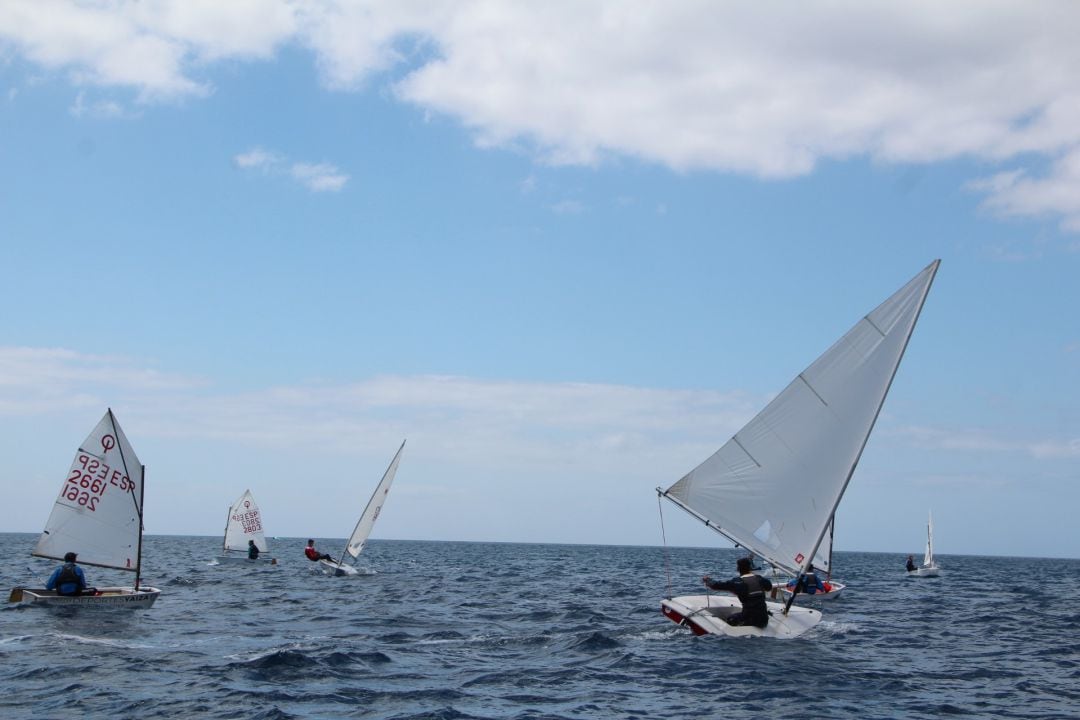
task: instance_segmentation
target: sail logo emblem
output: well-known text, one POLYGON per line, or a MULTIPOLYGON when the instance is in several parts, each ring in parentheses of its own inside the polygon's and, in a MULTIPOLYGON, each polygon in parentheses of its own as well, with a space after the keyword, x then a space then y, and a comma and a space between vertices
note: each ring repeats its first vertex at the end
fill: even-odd
POLYGON ((116 441, 114 436, 110 434, 105 434, 101 439, 101 444, 105 452, 107 453, 116 446, 116 441))
POLYGON ((244 503, 244 507, 246 508, 250 508, 250 501, 246 501, 245 499, 244 503))
POLYGON ((804 554, 800 553, 795 556, 795 562, 800 564, 802 563, 804 559, 804 554))

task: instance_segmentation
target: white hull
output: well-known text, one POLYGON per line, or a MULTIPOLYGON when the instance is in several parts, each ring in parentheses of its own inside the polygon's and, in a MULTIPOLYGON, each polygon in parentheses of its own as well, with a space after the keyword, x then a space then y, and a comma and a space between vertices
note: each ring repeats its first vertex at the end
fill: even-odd
POLYGON ((940 568, 935 565, 930 567, 920 567, 912 571, 908 571, 907 574, 910 577, 938 577, 940 573, 940 568))
POLYGON ((159 588, 143 587, 136 591, 133 587, 99 587, 94 595, 61 596, 50 590, 17 588, 12 591, 8 601, 28 605, 50 607, 78 607, 144 609, 152 606, 160 594, 159 588))
POLYGON ((347 576, 354 576, 359 574, 359 571, 351 565, 327 560, 324 559, 319 561, 318 566, 321 571, 327 575, 336 577, 347 576))
POLYGON ((723 618, 742 609, 738 598, 728 595, 700 595, 679 597, 662 600, 661 607, 663 614, 677 624, 688 626, 695 635, 714 634, 735 637, 766 637, 782 639, 790 639, 798 637, 816 625, 821 619, 821 611, 793 605, 787 615, 783 614, 783 604, 766 602, 770 615, 769 622, 765 628, 729 625, 723 618))
POLYGON ((260 557, 254 560, 250 559, 244 555, 224 555, 214 558, 217 565, 242 565, 261 566, 278 565, 277 558, 265 557, 260 557))
MULTIPOLYGON (((805 600, 820 600, 824 601, 834 599, 840 596, 846 588, 845 584, 829 581, 830 590, 826 592, 818 592, 813 594, 799 593, 796 598, 796 601, 805 600)), ((784 583, 780 588, 780 593, 785 599, 791 596, 791 592, 784 583)), ((776 582, 773 586, 776 587, 776 582)))

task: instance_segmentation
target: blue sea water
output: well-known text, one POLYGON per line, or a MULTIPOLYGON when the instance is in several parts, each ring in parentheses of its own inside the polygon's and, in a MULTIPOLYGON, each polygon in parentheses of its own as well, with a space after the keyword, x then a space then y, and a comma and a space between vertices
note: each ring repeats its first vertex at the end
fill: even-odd
MULTIPOLYGON (((372 541, 361 560, 375 574, 338 578, 316 575, 302 553, 303 539, 272 540, 278 567, 209 566, 220 542, 217 538, 149 536, 144 543, 144 581, 163 590, 155 607, 145 611, 49 610, 4 604, 0 617, 0 717, 231 718, 701 718, 787 715, 865 718, 1080 718, 1080 615, 1074 595, 1080 584, 1080 561, 942 555, 940 579, 906 578, 903 554, 837 553, 837 578, 850 586, 845 596, 824 605, 824 621, 802 638, 789 642, 693 636, 659 614, 670 569, 674 594, 698 593, 701 574, 732 575, 736 550, 443 542, 372 541)), ((27 557, 36 536, 4 533, 0 538, 0 576, 5 587, 37 584, 55 564, 27 557)), ((91 584, 130 582, 131 576, 86 567, 91 584)), ((324 549, 341 547, 343 541, 323 541, 324 549)))

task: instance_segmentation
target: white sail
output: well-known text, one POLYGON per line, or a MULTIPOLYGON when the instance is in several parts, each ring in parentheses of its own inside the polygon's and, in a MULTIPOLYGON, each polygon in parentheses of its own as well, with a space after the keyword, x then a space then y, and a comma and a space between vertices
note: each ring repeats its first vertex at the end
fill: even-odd
POLYGON ((926 546, 923 565, 927 567, 931 567, 934 565, 933 552, 932 529, 932 513, 928 517, 927 541, 926 546))
POLYGON ((36 556, 61 560, 67 552, 77 552, 79 564, 138 571, 140 550, 143 468, 110 409, 78 449, 45 527, 32 553, 36 556))
POLYGON ((225 532, 223 545, 225 551, 238 551, 247 552, 249 540, 254 540, 256 547, 262 552, 268 551, 268 546, 265 539, 260 510, 249 489, 244 494, 231 506, 225 532))
POLYGON ((803 372, 717 452, 665 491, 664 495, 735 542, 793 575, 804 571, 817 550, 863 450, 910 337, 940 261, 936 260, 859 322, 803 372))
POLYGON ((400 458, 405 444, 404 440, 373 493, 368 503, 347 543, 346 552, 354 558, 358 557, 362 551, 379 515, 397 471, 400 458))

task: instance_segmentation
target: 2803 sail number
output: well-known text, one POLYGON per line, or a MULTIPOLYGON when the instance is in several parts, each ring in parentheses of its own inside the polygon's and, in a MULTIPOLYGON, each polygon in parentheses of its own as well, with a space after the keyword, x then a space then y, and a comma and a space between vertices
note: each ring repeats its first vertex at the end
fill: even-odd
POLYGON ((98 459, 87 454, 79 454, 61 491, 61 497, 91 511, 96 511, 98 502, 109 486, 117 487, 121 492, 130 492, 135 486, 128 476, 98 459))

